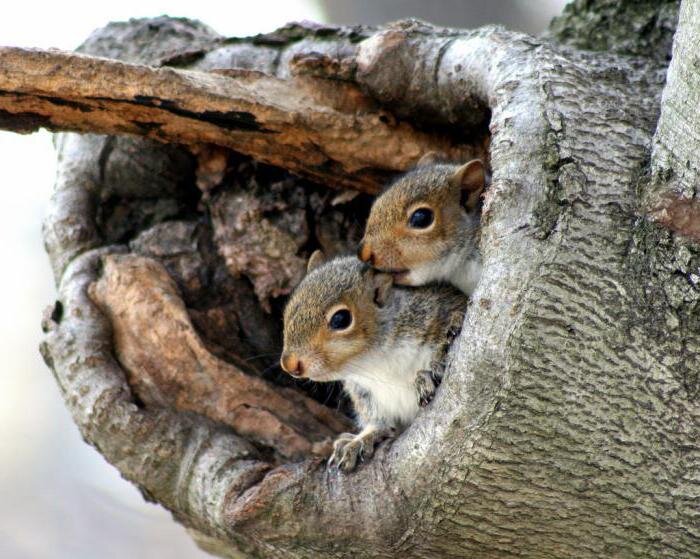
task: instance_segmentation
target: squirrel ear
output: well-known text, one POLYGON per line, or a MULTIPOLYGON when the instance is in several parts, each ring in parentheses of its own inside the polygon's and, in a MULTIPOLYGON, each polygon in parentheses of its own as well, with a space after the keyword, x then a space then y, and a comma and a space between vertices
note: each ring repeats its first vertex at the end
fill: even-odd
POLYGON ((319 249, 314 251, 309 258, 307 265, 307 274, 320 265, 326 260, 325 256, 322 250, 319 249))
POLYGON ((436 151, 430 151, 423 154, 414 167, 421 167, 431 165, 438 163, 442 160, 440 156, 436 151))
POLYGON ((454 188, 461 190, 464 195, 464 205, 467 210, 473 210, 477 204, 486 182, 486 175, 484 165, 482 161, 478 159, 474 159, 459 167, 449 179, 449 184, 454 188))
POLYGON ((374 301, 379 307, 383 307, 387 301, 393 286, 393 278, 391 274, 385 273, 374 273, 374 286, 375 290, 374 295, 374 301))

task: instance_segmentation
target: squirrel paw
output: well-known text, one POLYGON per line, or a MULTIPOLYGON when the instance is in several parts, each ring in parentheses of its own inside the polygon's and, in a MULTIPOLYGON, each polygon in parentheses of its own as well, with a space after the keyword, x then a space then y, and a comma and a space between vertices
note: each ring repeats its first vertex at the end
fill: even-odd
POLYGON ((418 397, 419 407, 426 407, 432 400, 435 394, 439 381, 430 370, 422 370, 417 373, 415 383, 418 397))
POLYGON ((365 460, 371 458, 374 453, 374 444, 377 438, 372 434, 363 435, 361 434, 355 435, 348 433, 343 433, 335 441, 333 445, 333 452, 328 462, 329 466, 335 466, 346 472, 354 470, 360 460, 365 460))

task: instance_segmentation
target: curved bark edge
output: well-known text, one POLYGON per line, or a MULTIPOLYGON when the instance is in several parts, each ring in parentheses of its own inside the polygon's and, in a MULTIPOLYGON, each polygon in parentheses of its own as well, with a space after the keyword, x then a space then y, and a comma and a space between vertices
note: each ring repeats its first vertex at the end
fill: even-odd
POLYGON ((108 461, 116 466, 122 475, 137 485, 148 499, 161 503, 187 525, 210 534, 223 533, 225 521, 217 512, 222 509, 224 500, 244 491, 263 477, 270 467, 258 458, 256 450, 245 440, 232 434, 228 429, 193 414, 185 414, 155 406, 142 409, 133 400, 122 369, 113 356, 110 323, 87 297, 87 287, 96 279, 101 259, 105 255, 125 252, 121 247, 107 247, 82 254, 68 268, 59 291, 62 309, 44 322, 46 338, 41 347, 42 355, 53 371, 67 405, 84 438, 99 450, 108 461))

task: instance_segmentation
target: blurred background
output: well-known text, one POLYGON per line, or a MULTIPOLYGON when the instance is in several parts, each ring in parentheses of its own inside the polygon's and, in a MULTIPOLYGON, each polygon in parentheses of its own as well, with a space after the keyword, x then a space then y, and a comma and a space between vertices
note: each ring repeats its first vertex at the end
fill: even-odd
MULTIPOLYGON (((0 354, 3 360, 0 375, 0 558, 102 559, 123 558, 197 558, 210 557, 198 549, 164 509, 144 502, 140 494, 92 449, 83 442, 61 400, 59 392, 39 353, 41 312, 56 296, 41 239, 41 223, 51 192, 55 171, 55 158, 49 133, 42 132, 27 136, 0 132, 0 262, 4 268, 0 278, 0 354)), ((0 45, 71 49, 108 21, 165 14, 199 19, 225 35, 248 35, 271 30, 289 21, 304 19, 343 24, 378 24, 406 17, 416 17, 441 25, 472 28, 492 22, 533 34, 543 31, 553 16, 559 14, 567 0, 261 0, 255 2, 202 0, 163 0, 78 3, 66 0, 59 2, 17 2, 0 18, 0 45)))

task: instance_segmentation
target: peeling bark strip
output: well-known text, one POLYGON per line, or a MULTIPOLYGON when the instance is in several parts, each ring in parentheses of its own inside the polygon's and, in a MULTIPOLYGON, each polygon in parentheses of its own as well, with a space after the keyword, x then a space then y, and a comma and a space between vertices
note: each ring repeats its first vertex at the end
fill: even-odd
POLYGON ((31 112, 12 112, 4 110, 0 110, 0 129, 6 130, 19 133, 30 133, 42 128, 50 129, 51 123, 51 119, 47 116, 31 112))
MULTIPOLYGON (((695 557, 700 549, 698 502, 700 399, 699 247, 640 217, 639 178, 647 166, 663 81, 656 61, 580 51, 493 28, 461 33, 410 21, 389 25, 348 48, 349 31, 298 25, 267 39, 215 40, 196 63, 200 68, 243 67, 289 76, 292 59, 356 82, 364 92, 406 118, 471 132, 463 111, 489 106, 493 179, 485 201, 481 239, 485 269, 437 397, 398 440, 380 446, 372 461, 349 476, 330 471, 314 460, 276 466, 245 438, 202 417, 212 404, 192 401, 193 414, 149 405, 137 408, 120 364, 115 361, 111 324, 87 297, 87 286, 98 279, 98 259, 119 248, 96 249, 102 242, 94 228, 104 138, 61 136, 58 190, 45 234, 57 274, 63 311, 48 313, 45 354, 82 435, 148 496, 172 510, 203 547, 225 557, 305 558, 501 558, 695 557)), ((107 278, 124 278, 126 298, 140 290, 149 295, 114 318, 115 332, 145 332, 143 321, 166 340, 191 332, 161 272, 146 260, 111 256, 107 278), (150 309, 166 300, 179 325, 153 325, 150 309), (141 287, 130 286, 122 271, 133 265, 141 287)), ((202 26, 160 18, 110 26, 89 41, 92 50, 137 59, 175 58, 196 29, 201 44, 208 45, 202 26)), ((192 111, 251 111, 262 128, 275 129, 249 107, 222 107, 218 97, 192 111)), ((189 339, 195 358, 174 354, 175 364, 218 366, 189 339)), ((164 72, 182 86, 190 79, 223 85, 222 76, 164 72)), ((134 81, 132 95, 154 96, 149 76, 142 88, 134 81)), ((103 295, 123 289, 103 278, 103 295)), ((129 104, 131 110, 168 111, 129 104)), ((317 147, 306 144, 310 160, 317 155, 317 147)), ((646 2, 651 17, 658 3, 646 2)), ((352 136, 353 120, 343 120, 352 136)))
POLYGON ((651 219, 657 223, 689 239, 700 242, 700 200, 689 200, 668 191, 660 197, 656 206, 649 209, 648 214, 651 219))
POLYGON ((271 466, 262 460, 253 445, 224 428, 193 414, 178 413, 163 407, 138 408, 125 382, 123 370, 113 357, 110 322, 87 297, 88 284, 96 280, 101 256, 124 251, 117 246, 87 252, 74 259, 67 269, 59 292, 64 312, 56 313, 42 324, 47 339, 41 348, 43 358, 58 372, 57 381, 71 413, 83 436, 98 448, 108 461, 117 465, 122 475, 136 483, 149 495, 171 510, 191 529, 219 533, 225 531, 225 522, 219 512, 226 498, 234 498, 264 477, 271 466))
POLYGON ((149 67, 64 52, 31 50, 5 47, 0 50, 0 126, 16 131, 27 132, 43 127, 50 129, 141 135, 168 142, 217 144, 327 184, 374 192, 394 173, 409 168, 427 151, 434 150, 453 160, 465 160, 483 154, 480 147, 452 145, 447 138, 417 131, 405 122, 396 122, 389 113, 381 110, 354 85, 302 77, 283 80, 254 71, 238 70, 222 74, 149 67))
POLYGON ((169 406, 179 410, 196 411, 232 427, 238 434, 275 450, 284 458, 299 459, 314 454, 327 457, 333 436, 352 428, 349 421, 296 391, 272 386, 260 379, 246 375, 234 367, 214 357, 208 352, 195 332, 173 281, 162 266, 151 259, 129 255, 105 256, 102 278, 90 287, 90 296, 110 320, 114 331, 115 350, 135 392, 146 405, 169 406))

